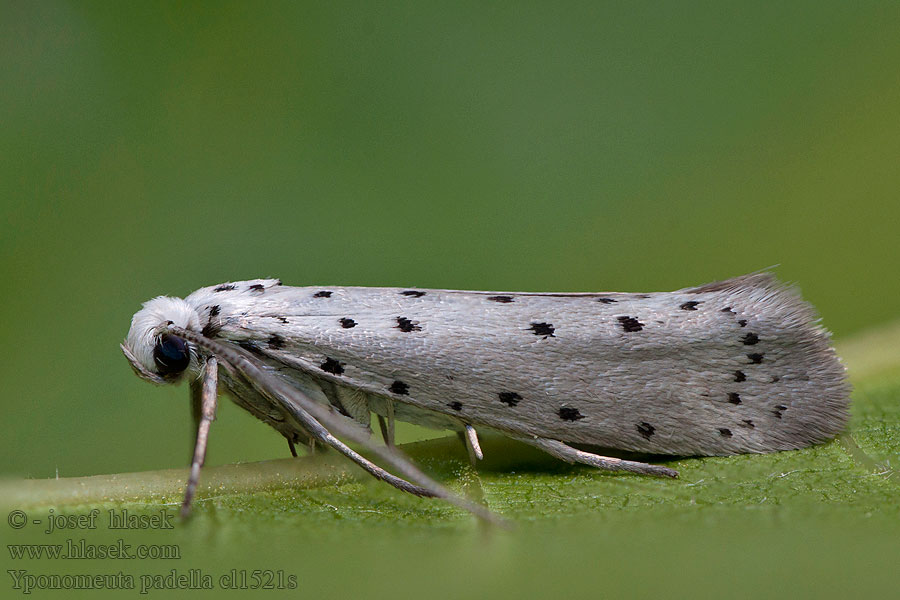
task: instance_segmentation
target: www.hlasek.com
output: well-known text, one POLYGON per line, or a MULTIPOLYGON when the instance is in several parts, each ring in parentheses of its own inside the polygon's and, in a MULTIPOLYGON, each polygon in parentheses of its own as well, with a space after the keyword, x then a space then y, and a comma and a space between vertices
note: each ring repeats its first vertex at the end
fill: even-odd
POLYGON ((121 572, 100 574, 35 574, 25 570, 7 570, 12 579, 12 589, 20 591, 24 594, 29 594, 36 590, 138 590, 142 595, 157 590, 201 590, 208 589, 239 590, 280 590, 297 588, 297 579, 295 575, 289 575, 280 570, 256 570, 234 569, 215 577, 198 569, 190 569, 185 572, 180 572, 175 568, 165 573, 134 575, 121 572))
POLYGON ((111 544, 97 544, 89 543, 84 539, 75 539, 69 538, 62 544, 7 544, 8 551, 11 559, 57 559, 62 560, 97 559, 181 559, 181 548, 176 544, 141 544, 133 546, 120 538, 111 544))

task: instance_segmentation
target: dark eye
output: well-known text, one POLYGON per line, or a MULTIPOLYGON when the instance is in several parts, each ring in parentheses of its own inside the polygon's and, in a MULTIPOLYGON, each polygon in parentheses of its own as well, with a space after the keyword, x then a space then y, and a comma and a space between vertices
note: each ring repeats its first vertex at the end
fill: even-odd
POLYGON ((159 339, 154 349, 154 360, 157 366, 159 374, 164 376, 180 373, 186 369, 190 362, 190 353, 186 342, 181 338, 167 334, 163 334, 159 339))

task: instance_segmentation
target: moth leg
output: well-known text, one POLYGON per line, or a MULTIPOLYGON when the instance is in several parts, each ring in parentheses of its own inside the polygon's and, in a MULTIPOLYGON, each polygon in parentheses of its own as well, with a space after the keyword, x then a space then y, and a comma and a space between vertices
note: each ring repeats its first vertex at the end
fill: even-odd
POLYGON ((478 460, 482 460, 484 456, 478 439, 476 430, 470 424, 465 424, 465 429, 458 432, 459 436, 465 443, 471 464, 474 468, 478 460))
POLYGON ((373 444, 364 430, 352 421, 315 402, 301 390, 294 387, 266 370, 247 353, 206 337, 200 333, 169 324, 165 330, 210 352, 223 360, 223 364, 231 373, 240 372, 253 386, 257 391, 277 401, 303 430, 350 458, 374 476, 404 491, 421 496, 440 497, 487 521, 500 525, 508 524, 484 506, 460 497, 429 477, 407 458, 395 449, 373 444), (362 445, 410 479, 419 484, 413 484, 378 467, 348 447, 331 433, 329 428, 362 445))
POLYGON ((390 437, 385 419, 380 415, 378 415, 378 420, 381 433, 384 441, 387 446, 393 446, 393 441, 390 437))
POLYGON ((555 457, 570 463, 577 462, 605 470, 614 471, 625 471, 642 474, 669 477, 678 477, 678 472, 666 467, 639 462, 609 457, 605 457, 579 450, 556 440, 530 436, 509 436, 536 447, 555 457))
POLYGON ((196 379, 192 379, 190 383, 190 402, 191 416, 194 434, 190 442, 191 461, 193 460, 194 452, 196 448, 198 435, 202 417, 202 398, 203 378, 202 373, 200 377, 196 379))
MULTIPOLYGON (((194 452, 189 477, 181 510, 181 518, 187 518, 190 514, 192 501, 195 494, 201 469, 204 464, 210 426, 216 415, 218 367, 216 357, 210 357, 205 363, 202 374, 202 382, 198 394, 192 393, 192 405, 200 408, 194 452), (199 394, 199 402, 196 400, 199 394)), ((197 390, 197 386, 192 386, 192 392, 197 390)))
MULTIPOLYGON (((302 405, 303 399, 302 393, 293 388, 283 388, 278 380, 269 380, 268 375, 260 371, 256 373, 256 377, 249 377, 245 371, 242 373, 249 384, 260 393, 287 410, 286 414, 293 418, 295 425, 308 436, 307 441, 310 452, 315 453, 317 440, 324 448, 331 447, 352 460, 373 476, 403 491, 419 496, 437 496, 433 491, 413 484, 381 468, 350 448, 328 430, 319 420, 326 416, 330 419, 348 419, 346 427, 355 434, 364 436, 353 441, 364 443, 367 437, 363 429, 349 418, 331 410, 337 409, 324 407, 315 403, 309 404, 310 408, 327 410, 326 415, 313 416, 311 411, 302 405)), ((239 354, 230 360, 223 361, 223 366, 230 371, 235 369, 234 362, 242 361, 239 354)), ((242 366, 246 369, 258 369, 253 363, 248 362, 242 366)))
POLYGON ((291 454, 293 458, 297 458, 299 455, 297 449, 298 444, 307 448, 309 455, 315 454, 317 449, 314 438, 301 431, 295 431, 290 433, 284 433, 291 454))
POLYGON ((463 482, 464 489, 467 497, 481 504, 486 504, 484 490, 479 476, 477 470, 477 461, 483 459, 483 453, 480 446, 475 429, 470 424, 465 424, 465 429, 456 431, 460 441, 465 444, 471 468, 467 474, 463 482))
MULTIPOLYGON (((384 470, 350 448, 323 426, 320 421, 300 404, 297 391, 292 388, 282 389, 260 386, 260 379, 265 380, 266 375, 258 375, 257 379, 247 378, 248 383, 260 393, 287 409, 287 414, 293 417, 295 423, 308 437, 306 441, 311 454, 315 452, 318 440, 325 448, 330 446, 356 463, 373 476, 403 491, 419 496, 435 496, 430 490, 415 485, 384 470)), ((345 419, 350 418, 337 413, 330 413, 331 409, 325 409, 334 417, 345 419)), ((234 365, 228 362, 223 362, 223 366, 229 370, 234 369, 234 365)), ((251 363, 244 368, 254 368, 251 363)), ((357 428, 351 421, 350 427, 357 428)), ((358 433, 364 433, 360 427, 358 433)), ((289 444, 293 443, 289 438, 289 444)))
POLYGON ((387 413, 387 419, 378 414, 378 419, 383 439, 386 445, 390 447, 395 447, 395 424, 393 400, 389 399, 386 399, 385 404, 385 409, 387 413))

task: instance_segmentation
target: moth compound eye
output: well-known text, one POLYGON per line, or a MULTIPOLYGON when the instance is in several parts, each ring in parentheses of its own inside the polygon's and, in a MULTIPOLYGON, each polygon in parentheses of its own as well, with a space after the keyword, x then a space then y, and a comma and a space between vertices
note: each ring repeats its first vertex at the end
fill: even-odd
POLYGON ((187 368, 190 362, 190 354, 186 341, 180 338, 169 334, 163 334, 158 340, 154 348, 153 354, 158 373, 163 376, 179 374, 187 368))

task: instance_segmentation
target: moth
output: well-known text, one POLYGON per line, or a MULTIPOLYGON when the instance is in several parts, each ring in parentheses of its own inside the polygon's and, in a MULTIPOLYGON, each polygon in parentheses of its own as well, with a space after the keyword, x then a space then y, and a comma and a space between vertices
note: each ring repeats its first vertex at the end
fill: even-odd
POLYGON ((843 368, 811 305, 769 273, 762 272, 696 287, 661 293, 535 293, 353 287, 288 287, 275 278, 231 282, 199 289, 183 299, 163 296, 149 300, 134 316, 122 350, 139 377, 161 385, 188 378, 197 437, 182 513, 188 514, 202 464, 219 388, 225 390, 237 404, 282 434, 295 457, 297 444, 333 447, 378 478, 408 493, 445 498, 486 519, 494 517, 485 507, 460 498, 424 474, 393 445, 394 420, 459 432, 474 459, 482 457, 477 430, 490 429, 534 446, 558 458, 607 470, 676 477, 671 468, 596 454, 597 447, 649 454, 701 456, 768 452, 800 448, 832 439, 848 420, 849 388, 843 368), (342 439, 362 445, 386 466, 378 466, 350 448, 342 439), (385 445, 371 441, 371 415, 376 415, 385 445))

